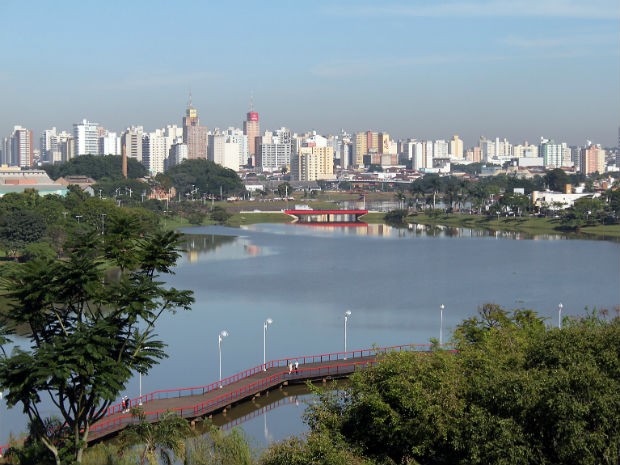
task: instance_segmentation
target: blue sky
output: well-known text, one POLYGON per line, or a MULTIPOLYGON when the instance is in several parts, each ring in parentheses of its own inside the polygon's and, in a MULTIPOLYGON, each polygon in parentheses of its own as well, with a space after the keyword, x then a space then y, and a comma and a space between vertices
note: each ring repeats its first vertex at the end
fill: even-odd
POLYGON ((610 146, 616 144, 620 119, 620 2, 616 0, 520 0, 300 1, 141 1, 51 1, 1 0, 0 5, 0 135, 7 135, 16 123, 34 129, 36 138, 47 127, 71 130, 71 125, 85 117, 117 132, 130 125, 142 125, 148 130, 180 122, 191 91, 203 125, 215 127, 241 126, 253 95, 256 110, 260 113, 262 129, 275 129, 284 125, 298 132, 314 129, 322 133, 369 130, 386 131, 395 137, 446 138, 458 133, 469 147, 481 137, 508 137, 514 144, 526 140, 536 143, 541 135, 579 145, 587 139, 610 146))

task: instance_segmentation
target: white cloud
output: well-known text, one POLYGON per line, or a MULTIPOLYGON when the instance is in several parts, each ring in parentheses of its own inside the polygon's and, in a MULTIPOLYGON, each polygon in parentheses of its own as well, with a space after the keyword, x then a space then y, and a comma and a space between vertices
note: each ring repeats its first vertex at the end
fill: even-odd
POLYGON ((327 10, 333 14, 372 16, 419 17, 544 17, 567 18, 598 19, 611 20, 620 18, 620 3, 616 0, 486 0, 460 1, 456 0, 440 1, 426 1, 414 1, 402 4, 396 3, 389 4, 361 5, 346 8, 342 7, 331 7, 327 10))

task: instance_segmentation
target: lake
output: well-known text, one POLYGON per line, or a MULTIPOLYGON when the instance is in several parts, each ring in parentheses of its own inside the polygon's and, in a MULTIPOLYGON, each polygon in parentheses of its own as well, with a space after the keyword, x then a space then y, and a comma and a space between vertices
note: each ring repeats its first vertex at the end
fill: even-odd
MULTIPOLYGON (((344 344, 344 311, 352 311, 347 323, 347 346, 348 350, 411 343, 425 343, 440 336, 440 305, 445 305, 443 335, 447 341, 453 328, 465 318, 475 315, 478 307, 487 302, 497 303, 509 309, 530 308, 547 318, 550 325, 557 325, 558 304, 563 303, 563 316, 583 315, 585 307, 614 311, 620 304, 620 244, 614 242, 567 239, 561 236, 530 237, 512 233, 491 233, 464 229, 415 227, 400 230, 382 224, 350 227, 259 224, 239 229, 215 226, 187 228, 187 250, 168 282, 175 287, 194 290, 196 301, 192 311, 165 316, 158 326, 160 337, 167 342, 169 357, 142 378, 142 392, 208 384, 219 377, 218 333, 225 329, 230 334, 222 341, 222 372, 223 378, 263 362, 263 324, 268 317, 273 319, 266 337, 267 359, 291 358, 302 355, 342 351, 344 344)), ((242 424, 253 444, 262 447, 268 442, 305 430, 300 419, 307 397, 294 395, 294 401, 282 401, 265 416, 259 416, 242 424)), ((9 434, 25 430, 20 413, 3 405, 0 412, 0 434, 5 444, 9 434)), ((138 378, 131 381, 125 394, 134 397, 139 395, 138 378)))

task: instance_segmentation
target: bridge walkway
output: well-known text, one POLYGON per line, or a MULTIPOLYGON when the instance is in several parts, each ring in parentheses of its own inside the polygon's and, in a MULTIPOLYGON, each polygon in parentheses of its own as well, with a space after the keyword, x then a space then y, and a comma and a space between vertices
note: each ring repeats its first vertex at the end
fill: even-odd
MULTIPOLYGON (((271 361, 264 365, 257 366, 211 384, 203 386, 156 391, 130 400, 131 407, 140 406, 143 410, 147 421, 156 422, 168 411, 173 411, 190 420, 203 418, 229 408, 234 404, 251 399, 273 389, 295 383, 303 383, 307 381, 335 379, 348 376, 355 371, 376 363, 378 355, 393 351, 426 351, 430 348, 426 345, 403 345, 399 346, 289 358, 271 361), (289 372, 288 363, 298 361, 299 365, 298 370, 289 372)), ((124 411, 120 403, 111 406, 103 419, 91 426, 88 440, 94 442, 114 435, 127 426, 138 421, 130 412, 124 411)))

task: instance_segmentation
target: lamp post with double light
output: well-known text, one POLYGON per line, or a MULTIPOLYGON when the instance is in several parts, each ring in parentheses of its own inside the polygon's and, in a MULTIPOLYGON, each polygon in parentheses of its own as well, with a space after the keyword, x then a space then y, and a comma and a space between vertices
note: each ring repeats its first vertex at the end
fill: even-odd
POLYGON ((345 354, 344 358, 346 359, 347 345, 347 327, 348 317, 351 316, 352 311, 348 310, 344 313, 344 350, 345 354))

